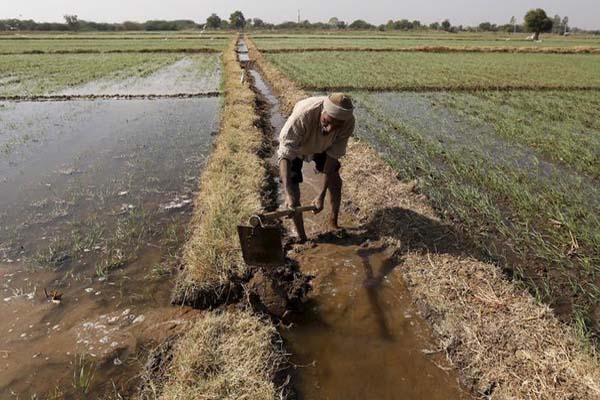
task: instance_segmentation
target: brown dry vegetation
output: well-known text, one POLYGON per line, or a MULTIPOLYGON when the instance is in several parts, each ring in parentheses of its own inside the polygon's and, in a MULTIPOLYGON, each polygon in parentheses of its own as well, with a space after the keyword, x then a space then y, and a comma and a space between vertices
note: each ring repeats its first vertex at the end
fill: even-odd
POLYGON ((164 381, 154 383, 146 389, 146 398, 157 398, 165 400, 228 399, 271 400, 284 398, 284 389, 274 384, 275 375, 285 363, 285 359, 281 342, 274 326, 246 310, 229 310, 221 313, 207 312, 195 321, 192 328, 174 345, 172 361, 165 368, 164 381))
POLYGON ((183 303, 203 292, 219 291, 230 282, 230 278, 243 276, 247 271, 240 252, 236 227, 239 223, 262 208, 261 192, 266 183, 267 173, 264 162, 258 154, 263 145, 263 137, 261 132, 255 125, 258 117, 255 113, 255 95, 248 85, 240 82, 241 71, 232 43, 222 57, 225 78, 224 87, 225 96, 220 129, 213 152, 203 173, 192 222, 192 235, 186 246, 183 259, 185 268, 178 278, 176 297, 183 303))
MULTIPOLYGON (((479 397, 505 399, 525 398, 542 399, 596 399, 600 394, 600 363, 597 355, 581 341, 572 328, 559 322, 547 306, 537 303, 529 293, 504 277, 497 266, 471 257, 468 247, 450 227, 427 231, 418 222, 423 220, 434 221, 443 226, 423 196, 414 193, 414 185, 398 180, 397 175, 372 148, 358 140, 353 140, 343 163, 342 174, 345 182, 344 197, 351 200, 357 219, 370 221, 374 228, 404 255, 398 278, 406 281, 414 299, 421 307, 439 342, 439 349, 445 352, 450 361, 460 369, 465 382, 479 397), (413 241, 428 241, 430 246, 413 245, 413 241), (434 251, 438 245, 453 251, 434 251), (419 218, 406 218, 408 214, 419 218)), ((289 112, 297 101, 309 95, 302 91, 262 56, 252 41, 246 38, 251 56, 282 100, 283 109, 289 112)))
MULTIPOLYGON (((262 133, 253 125, 258 117, 254 111, 254 94, 247 84, 239 82, 241 71, 232 42, 223 57, 225 97, 220 132, 213 152, 202 176, 200 189, 192 222, 192 233, 184 253, 185 270, 179 275, 178 288, 186 294, 199 290, 215 291, 227 284, 232 276, 245 274, 245 269, 237 240, 236 225, 251 213, 261 209, 261 196, 266 172, 263 161, 257 154, 262 145, 262 133)), ((225 399, 272 400, 285 398, 285 385, 275 385, 275 379, 286 363, 281 341, 273 325, 247 309, 235 309, 231 307, 220 311, 207 311, 201 314, 188 331, 173 345, 169 355, 161 355, 162 362, 148 364, 151 370, 141 393, 142 399, 225 399)))
POLYGON ((286 53, 309 52, 337 51, 352 52, 420 52, 443 53, 532 53, 557 54, 600 54, 600 48, 596 47, 577 46, 573 47, 500 47, 488 46, 426 46, 404 47, 386 47, 382 48, 362 47, 343 47, 338 46, 334 47, 291 48, 269 49, 261 50, 262 53, 286 53))

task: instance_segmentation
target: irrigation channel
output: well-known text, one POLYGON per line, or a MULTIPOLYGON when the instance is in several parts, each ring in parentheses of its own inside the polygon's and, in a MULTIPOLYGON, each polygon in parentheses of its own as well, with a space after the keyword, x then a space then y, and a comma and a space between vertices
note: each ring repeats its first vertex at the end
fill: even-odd
MULTIPOLYGON (((170 297, 179 249, 184 240, 201 169, 212 145, 212 138, 218 127, 220 99, 215 97, 170 96, 160 93, 145 93, 163 96, 153 99, 0 102, 0 398, 47 398, 118 398, 129 395, 136 385, 146 357, 145 349, 186 327, 187 309, 170 307, 170 297)), ((169 83, 169 89, 186 90, 169 83)), ((163 87, 158 83, 149 87, 153 90, 163 87)), ((144 93, 137 85, 134 94, 144 93)), ((170 68, 182 69, 182 62, 170 68)))
MULTIPOLYGON (((304 313, 296 317, 290 327, 280 330, 292 359, 292 384, 299 399, 451 399, 470 398, 460 387, 457 371, 450 369, 441 354, 435 351, 430 330, 413 304, 401 277, 394 271, 399 263, 382 242, 371 236, 346 213, 342 212, 341 224, 345 229, 335 233, 326 233, 324 212, 318 215, 305 214, 306 229, 311 241, 288 252, 288 256, 298 262, 303 273, 314 276, 312 283, 313 290, 304 313)), ((285 121, 279 101, 258 71, 249 69, 257 93, 267 104, 271 127, 266 128, 276 144, 278 135, 285 121)), ((311 164, 305 163, 303 168, 304 182, 301 186, 303 203, 308 203, 315 197, 322 178, 315 173, 311 164)), ((276 169, 277 157, 271 158, 272 168, 276 169)), ((283 198, 280 187, 279 204, 283 198)), ((242 51, 246 46, 241 42, 242 51)))

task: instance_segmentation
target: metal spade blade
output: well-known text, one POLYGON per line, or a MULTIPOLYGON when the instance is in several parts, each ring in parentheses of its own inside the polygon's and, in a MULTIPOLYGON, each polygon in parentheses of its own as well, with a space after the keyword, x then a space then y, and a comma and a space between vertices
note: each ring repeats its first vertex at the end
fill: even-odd
POLYGON ((244 260, 248 265, 264 267, 274 267, 284 265, 284 253, 282 243, 282 231, 280 227, 270 226, 257 226, 255 227, 238 225, 238 232, 244 260))

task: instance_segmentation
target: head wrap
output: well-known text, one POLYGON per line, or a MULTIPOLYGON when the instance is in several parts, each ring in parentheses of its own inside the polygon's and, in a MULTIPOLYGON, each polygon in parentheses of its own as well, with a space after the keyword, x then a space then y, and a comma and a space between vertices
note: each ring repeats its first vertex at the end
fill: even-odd
POLYGON ((353 108, 347 109, 340 106, 336 104, 331 100, 331 95, 325 98, 323 105, 323 110, 331 117, 337 120, 346 121, 352 118, 353 114, 353 108))

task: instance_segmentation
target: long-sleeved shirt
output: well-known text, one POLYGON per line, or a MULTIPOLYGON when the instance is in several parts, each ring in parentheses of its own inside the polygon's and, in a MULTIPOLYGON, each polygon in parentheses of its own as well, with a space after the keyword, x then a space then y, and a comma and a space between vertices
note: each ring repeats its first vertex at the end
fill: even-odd
POLYGON ((294 108, 292 113, 282 129, 279 136, 279 144, 278 155, 279 159, 286 159, 291 160, 325 152, 330 157, 337 159, 345 155, 348 141, 354 130, 355 125, 355 121, 354 117, 348 120, 339 128, 328 134, 323 134, 320 119, 323 108, 323 103, 326 97, 324 96, 317 96, 308 98, 297 103, 294 108))

